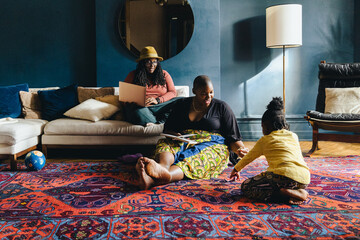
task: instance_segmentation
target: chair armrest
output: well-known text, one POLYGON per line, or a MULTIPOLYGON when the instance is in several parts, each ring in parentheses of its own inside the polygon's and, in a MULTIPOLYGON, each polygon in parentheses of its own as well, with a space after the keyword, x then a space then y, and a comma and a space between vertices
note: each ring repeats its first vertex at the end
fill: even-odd
POLYGON ((321 120, 338 121, 360 121, 360 114, 339 113, 333 114, 328 114, 316 111, 307 111, 306 116, 307 114, 307 117, 313 118, 321 120))

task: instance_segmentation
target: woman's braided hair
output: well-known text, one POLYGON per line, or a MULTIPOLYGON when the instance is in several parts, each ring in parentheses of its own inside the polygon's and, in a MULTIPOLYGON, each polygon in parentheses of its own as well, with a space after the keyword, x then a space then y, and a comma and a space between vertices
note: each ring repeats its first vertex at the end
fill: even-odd
POLYGON ((266 125, 267 128, 271 131, 279 130, 284 129, 289 129, 289 126, 286 120, 284 112, 284 106, 281 97, 274 97, 271 102, 267 105, 267 109, 263 115, 262 118, 262 123, 266 125))
POLYGON ((154 73, 151 74, 147 72, 145 64, 148 59, 142 59, 138 64, 135 71, 134 84, 136 84, 142 86, 147 86, 145 85, 153 86, 158 85, 165 86, 166 82, 160 62, 158 62, 157 66, 154 72, 154 73))

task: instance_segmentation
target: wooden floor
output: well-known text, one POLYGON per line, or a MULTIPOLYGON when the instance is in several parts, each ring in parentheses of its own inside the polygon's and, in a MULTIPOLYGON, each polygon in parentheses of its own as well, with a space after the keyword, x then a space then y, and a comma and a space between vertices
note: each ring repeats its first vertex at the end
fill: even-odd
MULTIPOLYGON (((360 155, 360 143, 346 143, 338 142, 324 141, 320 141, 319 143, 319 147, 320 149, 315 151, 311 156, 314 157, 324 157, 331 156, 335 157, 339 156, 358 155, 360 155)), ((301 141, 300 144, 303 154, 303 155, 307 153, 311 148, 312 146, 312 142, 310 141, 301 141)), ((253 147, 255 143, 256 142, 244 142, 245 146, 249 148, 253 147)))

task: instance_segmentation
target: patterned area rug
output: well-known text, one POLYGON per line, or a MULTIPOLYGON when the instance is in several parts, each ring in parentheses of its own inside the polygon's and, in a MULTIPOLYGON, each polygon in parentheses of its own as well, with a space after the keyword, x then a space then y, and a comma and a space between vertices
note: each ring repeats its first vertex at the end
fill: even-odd
MULTIPOLYGON (((260 203, 249 200, 242 196, 239 182, 227 182, 231 168, 227 169, 218 179, 206 180, 186 180, 158 187, 145 191, 141 191, 130 183, 136 183, 136 175, 133 166, 121 164, 117 162, 69 163, 48 163, 41 171, 35 172, 19 171, 10 173, 8 165, 0 164, 0 239, 174 239, 347 239, 359 239, 360 233, 360 156, 350 156, 341 158, 305 158, 312 172, 312 181, 309 187, 310 197, 305 205, 296 206, 292 205, 260 203)), ((255 175, 266 169, 266 160, 258 159, 243 170, 242 179, 255 175)))

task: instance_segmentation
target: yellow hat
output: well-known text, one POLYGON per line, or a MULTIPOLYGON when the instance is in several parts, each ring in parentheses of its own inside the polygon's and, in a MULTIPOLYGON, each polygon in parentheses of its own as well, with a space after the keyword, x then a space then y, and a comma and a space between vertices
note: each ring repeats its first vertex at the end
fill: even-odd
POLYGON ((158 56, 158 55, 154 47, 150 46, 147 46, 143 48, 140 53, 140 57, 135 61, 138 62, 144 59, 155 58, 156 58, 160 61, 164 60, 163 59, 162 57, 158 56))

